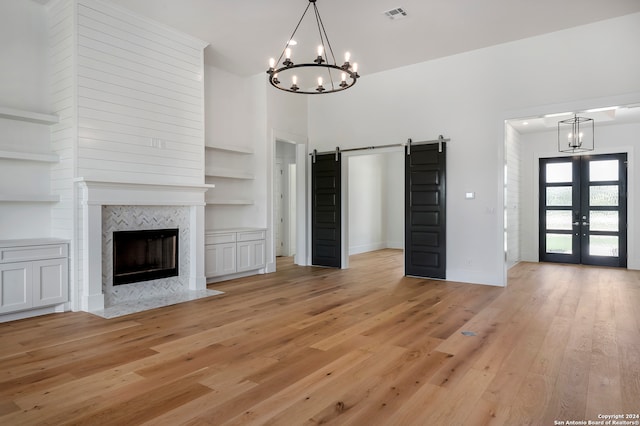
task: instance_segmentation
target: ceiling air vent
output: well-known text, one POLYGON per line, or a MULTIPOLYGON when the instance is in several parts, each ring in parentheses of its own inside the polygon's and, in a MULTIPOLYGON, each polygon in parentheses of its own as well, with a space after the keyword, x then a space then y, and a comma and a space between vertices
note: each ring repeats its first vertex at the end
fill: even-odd
POLYGON ((394 20, 405 18, 407 15, 406 11, 402 8, 396 8, 384 12, 384 13, 389 19, 394 20))

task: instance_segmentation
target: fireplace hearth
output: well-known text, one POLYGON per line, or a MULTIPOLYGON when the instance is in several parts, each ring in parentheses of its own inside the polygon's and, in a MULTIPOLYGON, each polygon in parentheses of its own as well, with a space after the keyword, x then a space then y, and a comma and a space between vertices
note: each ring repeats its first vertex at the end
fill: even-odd
POLYGON ((129 231, 113 231, 113 286, 170 277, 179 276, 179 251, 178 242, 179 228, 170 229, 139 230, 129 231))

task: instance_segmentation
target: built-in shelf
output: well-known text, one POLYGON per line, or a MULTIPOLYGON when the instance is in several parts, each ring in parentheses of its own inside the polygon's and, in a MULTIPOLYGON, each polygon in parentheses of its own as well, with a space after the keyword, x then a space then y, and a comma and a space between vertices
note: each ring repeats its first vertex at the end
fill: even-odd
MULTIPOLYGON (((205 170, 205 177, 233 179, 250 180, 255 179, 255 175, 251 172, 247 172, 248 164, 245 164, 247 167, 231 168, 217 167, 211 164, 205 170)), ((229 193, 232 197, 220 196, 216 196, 212 194, 204 199, 207 205, 218 205, 239 206, 254 205, 254 199, 233 198, 232 190, 224 191, 225 182, 220 184, 223 185, 223 193, 229 193)), ((214 150, 227 152, 229 157, 234 157, 230 154, 239 154, 243 156, 250 155, 254 153, 252 148, 234 145, 205 145, 207 150, 214 150)), ((241 161, 244 163, 250 157, 246 157, 241 161)), ((219 163, 223 165, 228 165, 220 160, 219 163)), ((220 156, 223 160, 225 157, 221 155, 220 156)), ((238 160, 237 156, 234 160, 238 160)))
POLYGON ((254 201, 249 199, 236 199, 216 198, 206 198, 206 204, 211 205, 250 205, 254 204, 254 201))
POLYGON ((253 174, 251 173, 230 169, 217 168, 215 169, 205 171, 205 176, 210 177, 228 178, 237 179, 246 179, 250 180, 255 178, 253 174))
POLYGON ((55 163, 59 162, 59 157, 55 154, 32 153, 26 152, 8 151, 4 151, 0 150, 0 159, 9 159, 29 161, 42 162, 55 163))
POLYGON ((39 195, 30 195, 16 194, 10 195, 4 194, 0 194, 0 202, 15 203, 55 203, 61 201, 58 195, 43 194, 39 195))
POLYGON ((0 118, 4 118, 9 119, 23 121, 49 125, 55 124, 59 122, 59 118, 57 115, 34 112, 16 109, 5 107, 0 106, 0 118))
POLYGON ((232 145, 218 145, 214 146, 210 145, 205 145, 206 149, 232 152, 242 154, 253 154, 254 152, 252 148, 232 145))

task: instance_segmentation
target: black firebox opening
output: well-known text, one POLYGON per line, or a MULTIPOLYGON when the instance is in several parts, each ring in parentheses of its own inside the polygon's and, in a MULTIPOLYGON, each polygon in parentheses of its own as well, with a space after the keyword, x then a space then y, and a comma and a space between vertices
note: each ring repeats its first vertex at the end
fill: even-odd
POLYGON ((179 275, 178 266, 178 228, 173 229, 120 231, 113 232, 113 284, 118 285, 169 277, 179 275))

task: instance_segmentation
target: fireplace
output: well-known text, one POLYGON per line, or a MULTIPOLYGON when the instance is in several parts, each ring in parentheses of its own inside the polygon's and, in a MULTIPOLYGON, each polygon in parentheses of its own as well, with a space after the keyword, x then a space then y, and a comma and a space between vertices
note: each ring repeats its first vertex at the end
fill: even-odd
POLYGON ((113 231, 113 286, 170 277, 179 275, 179 251, 178 242, 179 228, 171 228, 173 229, 117 231, 113 231))

